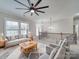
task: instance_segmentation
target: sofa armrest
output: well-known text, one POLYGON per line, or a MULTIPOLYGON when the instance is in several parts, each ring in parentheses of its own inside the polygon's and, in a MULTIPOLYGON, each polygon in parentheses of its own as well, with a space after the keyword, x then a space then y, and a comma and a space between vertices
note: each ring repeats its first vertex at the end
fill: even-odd
POLYGON ((9 47, 17 45, 23 42, 25 42, 29 39, 25 38, 20 38, 22 39, 11 40, 13 41, 7 41, 6 39, 5 47, 9 47))
POLYGON ((52 48, 59 47, 59 45, 57 44, 52 43, 48 45, 52 47, 54 47, 52 48))

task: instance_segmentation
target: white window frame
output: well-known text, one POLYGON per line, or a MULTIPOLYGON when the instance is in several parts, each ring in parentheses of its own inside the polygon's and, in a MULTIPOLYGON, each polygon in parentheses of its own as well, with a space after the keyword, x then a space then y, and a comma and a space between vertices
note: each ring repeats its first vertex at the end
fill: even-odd
POLYGON ((4 32, 4 37, 6 37, 6 21, 9 21, 18 22, 19 28, 18 30, 19 38, 21 38, 21 23, 25 23, 28 24, 28 33, 29 31, 29 23, 18 20, 15 20, 11 18, 5 18, 4 21, 4 26, 3 30, 4 28, 3 34, 4 32))

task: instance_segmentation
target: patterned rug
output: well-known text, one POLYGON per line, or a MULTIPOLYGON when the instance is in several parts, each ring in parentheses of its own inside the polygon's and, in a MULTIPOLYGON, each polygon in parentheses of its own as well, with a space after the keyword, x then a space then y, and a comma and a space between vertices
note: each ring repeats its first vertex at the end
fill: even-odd
POLYGON ((45 44, 39 43, 38 44, 38 48, 39 49, 35 50, 28 55, 30 56, 24 55, 26 54, 21 53, 20 48, 19 46, 12 48, 7 49, 5 53, 4 51, 0 56, 0 59, 37 59, 45 52, 47 51, 45 51, 46 45, 45 44))
POLYGON ((42 53, 31 53, 30 55, 26 55, 22 53, 21 53, 19 57, 19 59, 39 59, 40 56, 44 54, 42 53))
POLYGON ((22 53, 21 53, 18 59, 28 59, 28 56, 22 53))
POLYGON ((31 53, 31 56, 30 54, 29 59, 39 59, 40 56, 44 54, 42 53, 31 53))

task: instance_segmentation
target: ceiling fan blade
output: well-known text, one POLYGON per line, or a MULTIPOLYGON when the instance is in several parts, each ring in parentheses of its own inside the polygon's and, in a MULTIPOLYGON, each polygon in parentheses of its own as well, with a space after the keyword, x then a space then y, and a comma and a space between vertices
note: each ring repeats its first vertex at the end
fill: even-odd
POLYGON ((25 12, 23 13, 25 14, 29 12, 31 11, 27 11, 25 12))
POLYGON ((39 15, 35 10, 35 14, 39 16, 39 15))
POLYGON ((34 7, 35 7, 43 0, 38 0, 34 7))
POLYGON ((29 0, 27 0, 29 5, 31 6, 31 1, 29 0))
POLYGON ((37 10, 37 12, 46 13, 43 11, 37 10))
POLYGON ((27 10, 29 9, 23 8, 15 8, 18 9, 23 10, 27 10))
POLYGON ((49 8, 49 6, 46 6, 37 8, 35 9, 40 9, 49 8))
POLYGON ((16 2, 28 8, 30 8, 28 6, 24 4, 17 0, 13 0, 16 2))

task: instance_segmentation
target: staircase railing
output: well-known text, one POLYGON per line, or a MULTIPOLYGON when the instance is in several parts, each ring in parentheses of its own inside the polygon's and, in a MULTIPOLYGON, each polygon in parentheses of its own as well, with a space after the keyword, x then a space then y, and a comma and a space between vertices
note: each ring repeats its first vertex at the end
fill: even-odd
POLYGON ((72 33, 53 33, 43 32, 39 32, 39 39, 49 38, 58 39, 62 40, 68 36, 72 35, 72 33))

